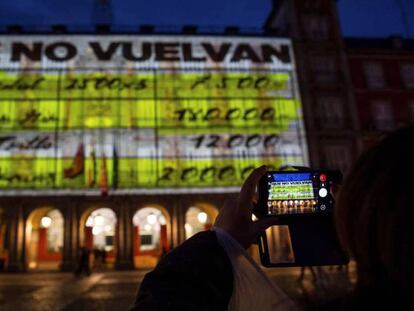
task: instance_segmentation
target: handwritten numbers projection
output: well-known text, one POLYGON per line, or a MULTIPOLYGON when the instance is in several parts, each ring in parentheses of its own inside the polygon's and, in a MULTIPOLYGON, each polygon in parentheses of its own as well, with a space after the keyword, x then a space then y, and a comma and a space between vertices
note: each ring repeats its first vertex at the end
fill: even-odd
POLYGON ((71 41, 55 36, 13 37, 1 37, 0 60, 0 190, 61 190, 86 191, 105 187, 113 191, 125 189, 208 188, 235 189, 255 167, 266 164, 276 169, 283 164, 307 165, 307 149, 291 45, 288 39, 197 37, 106 36, 98 39, 91 36, 71 36, 71 41))

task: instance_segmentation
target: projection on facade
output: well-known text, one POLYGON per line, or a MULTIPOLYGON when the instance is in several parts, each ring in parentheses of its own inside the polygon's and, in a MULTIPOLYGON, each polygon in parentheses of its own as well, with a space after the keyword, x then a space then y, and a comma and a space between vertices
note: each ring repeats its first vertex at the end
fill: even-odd
POLYGON ((307 165, 307 148, 291 43, 288 39, 175 36, 90 36, 84 35, 52 36, 0 36, 0 187, 2 192, 71 193, 94 191, 112 192, 169 191, 173 188, 179 191, 230 191, 238 187, 254 167, 265 164, 275 168, 288 164, 307 165))

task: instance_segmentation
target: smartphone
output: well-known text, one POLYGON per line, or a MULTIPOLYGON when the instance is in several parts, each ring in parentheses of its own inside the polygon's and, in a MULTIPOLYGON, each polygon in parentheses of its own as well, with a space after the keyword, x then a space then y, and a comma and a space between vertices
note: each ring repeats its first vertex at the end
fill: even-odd
POLYGON ((279 225, 270 227, 260 237, 258 242, 261 261, 264 266, 271 267, 312 266, 329 265, 340 265, 347 264, 349 259, 341 247, 337 237, 333 219, 334 203, 334 198, 332 194, 332 187, 342 182, 342 175, 339 171, 329 170, 303 170, 301 171, 268 171, 259 182, 258 188, 259 196, 255 212, 257 217, 277 217, 279 225))

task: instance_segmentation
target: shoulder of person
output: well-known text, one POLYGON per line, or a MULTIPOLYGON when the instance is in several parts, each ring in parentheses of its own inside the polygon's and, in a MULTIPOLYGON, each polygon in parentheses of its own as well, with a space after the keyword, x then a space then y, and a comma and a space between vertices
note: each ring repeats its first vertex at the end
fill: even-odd
POLYGON ((215 232, 211 231, 203 231, 193 236, 174 249, 168 252, 161 260, 159 264, 159 268, 170 265, 181 266, 187 270, 190 269, 195 265, 194 267, 196 271, 200 270, 198 266, 203 265, 207 272, 209 270, 229 270, 231 273, 231 263, 226 253, 219 243, 215 232))
POLYGON ((219 244, 215 233, 211 231, 205 231, 197 234, 164 256, 154 270, 146 275, 141 285, 133 310, 193 310, 226 310, 233 290, 233 275, 231 263, 225 252, 219 244))

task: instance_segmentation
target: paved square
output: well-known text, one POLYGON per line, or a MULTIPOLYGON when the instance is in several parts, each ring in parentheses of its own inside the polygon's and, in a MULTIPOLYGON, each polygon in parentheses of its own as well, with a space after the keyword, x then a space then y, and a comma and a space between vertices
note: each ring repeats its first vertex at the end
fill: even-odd
MULTIPOLYGON (((107 272, 96 272, 88 277, 75 278, 71 273, 50 273, 0 274, 0 310, 5 311, 50 311, 61 310, 65 311, 74 310, 128 310, 133 303, 139 285, 147 271, 109 271, 107 272)), ((318 271, 315 280, 308 269, 302 282, 297 281, 301 269, 267 269, 266 273, 295 300, 302 303, 308 299, 316 302, 332 298, 343 293, 350 288, 350 283, 344 273, 326 268, 322 271, 318 271)))

